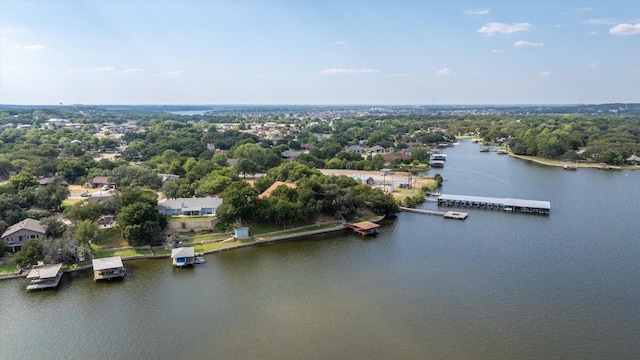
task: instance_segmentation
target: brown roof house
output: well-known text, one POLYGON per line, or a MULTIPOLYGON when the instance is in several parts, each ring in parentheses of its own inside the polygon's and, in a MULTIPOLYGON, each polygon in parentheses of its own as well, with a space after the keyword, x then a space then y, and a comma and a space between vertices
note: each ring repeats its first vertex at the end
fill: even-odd
POLYGON ((7 246, 11 248, 12 252, 18 251, 25 244, 28 239, 34 238, 39 239, 44 238, 47 229, 37 220, 28 218, 7 228, 0 238, 7 246))
POLYGON ((101 187, 105 185, 107 185, 111 187, 115 185, 114 183, 110 183, 107 176, 97 176, 92 179, 87 180, 83 185, 86 188, 96 188, 101 187))
POLYGON ((258 196, 259 199, 265 198, 269 197, 274 190, 280 186, 286 186, 292 189, 296 189, 297 185, 293 183, 288 183, 280 181, 275 181, 271 186, 258 196))

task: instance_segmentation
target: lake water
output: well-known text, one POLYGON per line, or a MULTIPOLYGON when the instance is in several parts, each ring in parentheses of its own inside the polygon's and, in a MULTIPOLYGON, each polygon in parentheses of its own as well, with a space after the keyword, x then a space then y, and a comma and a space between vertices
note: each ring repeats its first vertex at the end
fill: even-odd
POLYGON ((113 359, 511 359, 640 359, 640 172, 587 169, 572 171, 538 165, 491 153, 479 153, 477 145, 463 140, 459 146, 444 150, 448 155, 445 168, 436 170, 446 178, 442 192, 452 194, 546 200, 551 202, 551 216, 503 213, 499 211, 470 209, 467 221, 447 220, 431 215, 401 213, 396 221, 383 224, 379 237, 367 238, 343 233, 229 251, 206 256, 207 263, 192 269, 173 269, 168 259, 124 262, 130 273, 122 282, 94 283, 89 272, 65 275, 58 290, 26 293, 24 279, 0 281, 0 359, 61 359, 80 358, 113 359))

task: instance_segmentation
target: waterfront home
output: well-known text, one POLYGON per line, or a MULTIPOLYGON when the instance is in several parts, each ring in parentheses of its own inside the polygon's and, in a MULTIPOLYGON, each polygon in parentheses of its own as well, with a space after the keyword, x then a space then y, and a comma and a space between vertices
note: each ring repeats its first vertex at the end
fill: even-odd
POLYGON ((156 210, 164 215, 173 216, 179 215, 192 216, 211 215, 215 215, 217 209, 222 203, 222 199, 217 197, 204 197, 202 198, 184 198, 168 199, 158 203, 156 210))
POLYGON ((293 183, 288 183, 280 181, 275 181, 271 186, 258 196, 259 199, 265 198, 269 197, 272 192, 277 188, 280 186, 286 186, 292 189, 296 189, 297 185, 293 183))
POLYGON ((626 158, 626 162, 631 165, 639 165, 640 163, 640 157, 636 155, 631 155, 630 157, 626 158))
POLYGON ((54 288, 58 285, 60 280, 62 276, 62 272, 60 271, 62 264, 53 265, 38 267, 32 269, 27 276, 29 283, 26 288, 28 290, 41 290, 45 289, 54 288))
POLYGON ((123 265, 122 260, 120 256, 115 256, 111 257, 94 259, 92 261, 94 276, 94 281, 103 280, 109 280, 113 278, 124 278, 126 274, 126 271, 123 265))
POLYGON ((18 223, 14 224, 7 228, 0 238, 4 242, 7 247, 11 248, 12 253, 21 249, 28 239, 34 238, 39 239, 44 237, 47 229, 37 220, 28 218, 18 223))
POLYGON ((182 266, 194 265, 195 251, 193 247, 181 247, 172 249, 171 256, 173 266, 184 267, 182 266))

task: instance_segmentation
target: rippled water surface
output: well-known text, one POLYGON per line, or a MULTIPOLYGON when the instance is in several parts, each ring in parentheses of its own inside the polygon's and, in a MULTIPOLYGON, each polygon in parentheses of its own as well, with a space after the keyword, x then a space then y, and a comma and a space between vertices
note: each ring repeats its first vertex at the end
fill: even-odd
MULTIPOLYGON (((241 249, 208 256, 206 264, 192 269, 173 269, 168 259, 125 262, 130 273, 123 282, 94 283, 90 273, 65 274, 60 288, 54 291, 26 293, 24 279, 0 281, 0 359, 164 359, 169 358, 276 359, 640 359, 640 172, 586 169, 570 172, 534 164, 491 153, 480 153, 476 145, 463 141, 459 146, 445 150, 448 155, 446 167, 438 170, 447 180, 442 191, 452 194, 550 200, 552 208, 550 217, 471 209, 467 221, 445 220, 437 216, 402 213, 395 222, 385 223, 378 238, 365 238, 343 233, 241 249)), ((424 207, 435 208, 435 204, 425 202, 424 207)))

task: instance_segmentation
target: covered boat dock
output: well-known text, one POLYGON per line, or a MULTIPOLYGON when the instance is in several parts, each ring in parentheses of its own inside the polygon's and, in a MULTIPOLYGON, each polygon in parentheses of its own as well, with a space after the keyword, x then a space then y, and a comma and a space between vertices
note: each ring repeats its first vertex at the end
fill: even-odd
POLYGON ((364 236, 377 234, 379 225, 375 223, 367 221, 362 221, 364 222, 352 223, 354 224, 348 223, 343 224, 344 227, 352 229, 355 232, 360 234, 364 236))
POLYGON ((109 280, 113 278, 125 278, 126 272, 122 260, 120 256, 115 256, 111 257, 94 259, 92 260, 94 276, 94 281, 103 280, 109 280))
POLYGON ((47 266, 39 267, 32 269, 26 277, 30 280, 29 285, 25 288, 28 290, 40 290, 54 288, 58 285, 61 279, 63 273, 60 270, 63 264, 56 264, 47 266))
POLYGON ((499 198, 472 196, 444 194, 438 196, 438 205, 450 206, 491 209, 502 210, 508 212, 516 212, 549 215, 550 211, 550 202, 546 201, 531 200, 510 198, 499 198))

